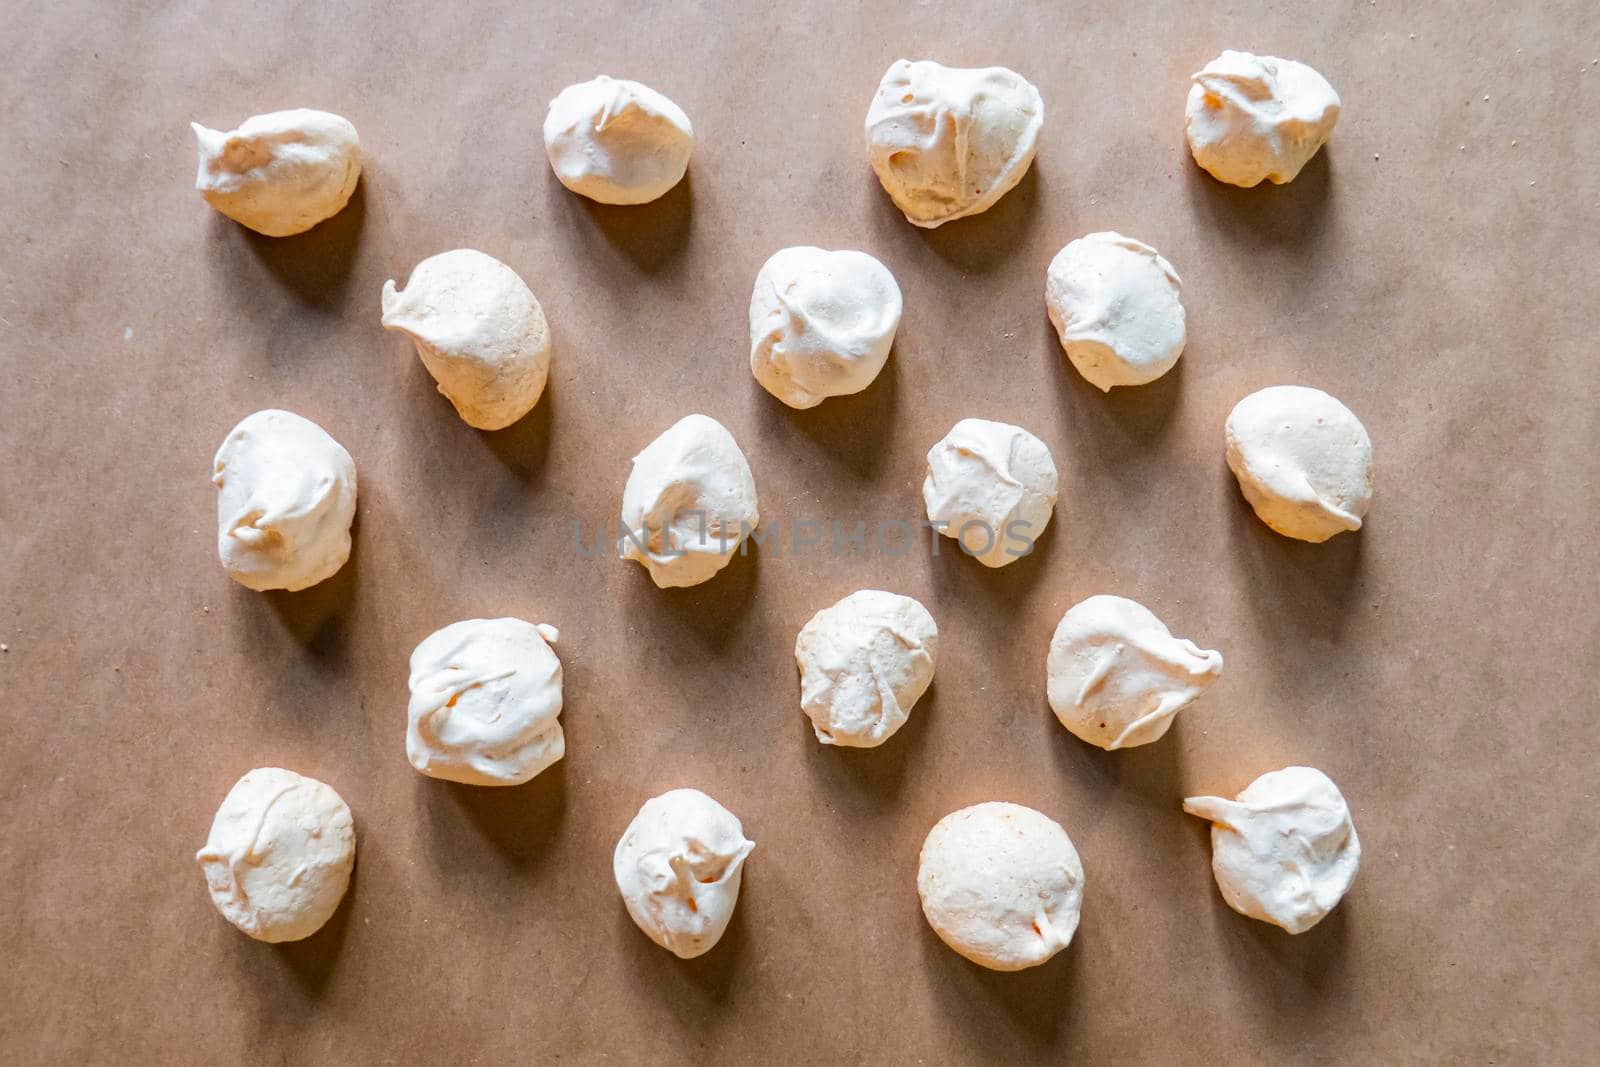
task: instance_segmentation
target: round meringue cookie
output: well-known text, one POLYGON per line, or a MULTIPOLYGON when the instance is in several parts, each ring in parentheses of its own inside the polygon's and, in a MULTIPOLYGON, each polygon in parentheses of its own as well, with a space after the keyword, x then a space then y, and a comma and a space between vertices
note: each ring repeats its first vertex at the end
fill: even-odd
POLYGON ((756 277, 750 305, 751 369, 757 381, 770 393, 792 408, 807 409, 830 397, 861 392, 876 378, 889 356, 902 311, 902 294, 891 272, 875 258, 860 251, 827 251, 810 245, 782 249, 767 260, 756 277))
POLYGON ((1257 516, 1278 534, 1310 542, 1322 542, 1341 532, 1359 530, 1371 503, 1374 483, 1372 445, 1363 424, 1345 405, 1321 390, 1300 386, 1274 386, 1249 394, 1234 407, 1225 423, 1226 461, 1257 516))
POLYGON ((442 628, 423 640, 411 654, 406 752, 410 763, 425 776, 472 785, 515 786, 530 780, 564 756, 564 734, 558 719, 562 706, 562 666, 550 646, 559 638, 556 627, 510 618, 464 620, 442 628))
POLYGON ((252 590, 300 590, 329 578, 347 562, 352 546, 350 531, 356 505, 356 471, 349 453, 317 424, 287 411, 268 409, 249 415, 231 430, 215 455, 212 481, 217 488, 218 555, 230 578, 252 590))
POLYGON ((416 265, 403 291, 391 279, 385 283, 382 296, 382 326, 408 335, 438 388, 468 425, 484 430, 499 430, 517 421, 537 404, 547 381, 551 347, 550 331, 540 304, 523 280, 509 266, 477 250, 459 249, 429 257, 416 265))
POLYGON ((269 767, 252 770, 235 783, 217 811, 206 843, 196 855, 214 905, 229 922, 252 938, 269 943, 305 939, 323 926, 336 910, 347 889, 354 863, 355 836, 350 808, 328 784, 287 770, 269 767))
POLYGON ((816 613, 800 631, 794 650, 801 677, 801 710, 811 719, 817 740, 823 744, 866 748, 880 745, 904 725, 913 706, 926 691, 933 678, 938 648, 937 625, 928 610, 913 598, 879 590, 861 590, 816 613))
POLYGON ((1293 766, 1261 775, 1232 801, 1216 796, 1188 797, 1183 803, 1183 811, 1212 821, 1213 873, 1224 900, 1238 913, 1276 925, 1295 935, 1315 927, 1339 902, 1352 885, 1360 864, 1360 846, 1347 803, 1337 786, 1322 771, 1302 766, 1293 766))
POLYGON ((638 82, 603 76, 567 87, 551 101, 543 127, 544 142, 551 167, 565 188, 602 204, 637 205, 658 199, 683 179, 694 145, 694 133, 686 113, 666 96, 638 82))
POLYGON ((931 927, 950 948, 974 963, 996 971, 1015 971, 1042 964, 1070 943, 1080 921, 1084 871, 1074 845, 1061 825, 1034 809, 1011 803, 988 801, 947 814, 930 831, 921 849, 917 882, 923 912, 931 927))
POLYGON ((301 233, 340 212, 351 198, 361 173, 360 146, 356 128, 343 117, 320 110, 294 109, 253 116, 233 131, 219 131, 191 122, 198 146, 197 188, 213 209, 254 231, 276 238, 301 233))
POLYGON ((1000 567, 1029 554, 1049 523, 1058 492, 1058 473, 1046 444, 1021 427, 971 417, 960 421, 927 454, 927 472, 922 490, 928 520, 944 535, 957 540, 963 551, 990 567, 1000 567))
POLYGON ((714 947, 723 936, 737 904, 744 864, 755 843, 745 838, 740 820, 711 797, 695 789, 676 789, 646 801, 619 841, 613 856, 614 877, 630 917, 651 940, 684 959, 699 957, 714 947))
POLYGON ((1165 735, 1178 712, 1203 693, 1220 675, 1224 660, 1219 652, 1201 649, 1191 641, 1174 637, 1162 621, 1139 603, 1119 596, 1097 595, 1078 603, 1064 614, 1052 637, 1047 664, 1047 689, 1049 704, 1063 726, 1080 739, 1110 751, 1151 743, 1165 735))
POLYGON ((1186 104, 1186 131, 1190 149, 1197 163, 1217 180, 1241 187, 1253 187, 1266 180, 1278 185, 1292 181, 1329 138, 1340 116, 1340 97, 1321 74, 1301 62, 1227 50, 1194 75, 1186 104))
POLYGON ((900 60, 889 66, 868 109, 865 125, 871 165, 889 196, 910 222, 925 229, 986 211, 1022 179, 1034 157, 1045 111, 1038 89, 1018 74, 1004 67, 952 68, 930 61, 900 60))
POLYGON ((1047 269, 1046 301, 1049 318, 1058 331, 1062 347, 1078 372, 1095 387, 1107 392, 1115 386, 1136 386, 1156 380, 1176 365, 1185 345, 1185 311, 1180 299, 1181 280, 1169 262, 1148 245, 1114 232, 1096 232, 1068 243, 1054 258, 1047 269))
POLYGON ((748 462, 729 431, 709 416, 694 414, 681 419, 635 456, 622 499, 619 556, 644 564, 658 588, 683 587, 704 583, 727 566, 759 519, 754 481, 748 462))

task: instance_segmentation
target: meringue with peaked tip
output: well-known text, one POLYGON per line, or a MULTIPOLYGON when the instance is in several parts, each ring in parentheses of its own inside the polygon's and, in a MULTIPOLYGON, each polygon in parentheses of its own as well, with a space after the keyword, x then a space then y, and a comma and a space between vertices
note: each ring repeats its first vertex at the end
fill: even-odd
POLYGON ((348 887, 354 863, 355 836, 351 811, 339 794, 325 783, 284 769, 269 767, 252 770, 237 781, 218 808, 206 842, 196 855, 214 905, 229 922, 252 938, 267 942, 297 941, 316 933, 336 911, 348 887))
POLYGON ((1185 311, 1180 299, 1181 280, 1169 262, 1146 244, 1114 232, 1095 232, 1068 243, 1054 258, 1047 269, 1046 301, 1049 318, 1057 329, 1062 347, 1078 372, 1095 387, 1107 392, 1115 386, 1136 386, 1156 380, 1176 365, 1185 345, 1185 311))
POLYGON ((432 633, 415 648, 410 660, 407 755, 412 765, 425 776, 472 785, 515 786, 531 779, 564 756, 564 734, 558 719, 562 706, 562 666, 550 646, 559 638, 556 627, 510 618, 462 620, 432 633))
POLYGON ((961 421, 927 453, 927 472, 922 489, 928 522, 942 534, 957 540, 963 551, 988 567, 1001 567, 1030 553, 1047 526, 1058 494, 1058 474, 1049 450, 1041 440, 1018 426, 970 417, 961 421))
POLYGON ((1071 942, 1080 920, 1084 873, 1078 853, 1062 826, 1034 809, 1011 803, 988 801, 947 814, 931 829, 921 849, 917 881, 923 912, 930 926, 949 947, 972 962, 996 971, 1016 971, 1044 963, 1071 942))
POLYGON ((1291 934, 1299 934, 1315 926, 1337 905, 1352 885, 1360 864, 1360 845, 1347 803, 1335 783, 1318 769, 1295 765, 1260 776, 1232 801, 1214 795, 1185 798, 1183 811, 1212 821, 1213 873, 1224 900, 1238 913, 1282 927, 1291 934))
POLYGON ((1160 619, 1136 601, 1113 595, 1093 595, 1065 612, 1052 637, 1047 664, 1047 692, 1050 705, 1062 725, 1082 740, 1110 751, 1152 743, 1166 734, 1177 713, 1209 688, 1220 675, 1224 658, 1216 651, 1202 650, 1191 641, 1174 637, 1160 619))
POLYGON ((888 195, 911 223, 927 229, 988 210, 1023 178, 1034 157, 1045 110, 1038 89, 1017 73, 1003 67, 951 68, 935 62, 898 60, 888 68, 867 111, 865 126, 871 165, 888 195))
POLYGON ((302 233, 341 211, 351 198, 361 173, 361 154, 357 130, 346 118, 320 110, 294 109, 253 116, 233 131, 219 131, 191 122, 198 146, 198 170, 195 187, 215 210, 252 230, 274 238, 302 233))
POLYGON ((878 590, 861 590, 816 613, 801 630, 796 640, 795 655, 801 676, 801 709, 811 719, 817 739, 823 744, 866 748, 880 745, 904 725, 914 704, 926 691, 933 678, 938 648, 938 629, 929 611, 914 598, 878 590))
POLYGON ((1342 102, 1324 76, 1304 63, 1227 49, 1193 76, 1186 104, 1186 134, 1196 163, 1218 180, 1235 186, 1253 187, 1266 180, 1278 185, 1291 181, 1328 140, 1338 120, 1342 102))
POLYGON ((685 112, 666 96, 638 82, 602 76, 566 87, 551 101, 543 127, 544 144, 554 173, 566 188, 601 204, 636 205, 659 199, 684 177, 694 145, 694 132, 685 112))
POLYGON ((810 408, 830 397, 856 393, 870 385, 886 363, 901 316, 902 296, 894 277, 882 263, 866 253, 851 250, 829 251, 807 245, 782 249, 767 260, 757 275, 749 308, 752 374, 765 389, 791 408, 810 408))
POLYGON ((495 258, 473 249, 458 249, 423 259, 413 270, 404 290, 398 290, 393 280, 386 281, 382 295, 382 326, 408 335, 437 386, 465 422, 478 429, 497 430, 516 422, 537 404, 547 381, 551 347, 550 331, 540 303, 516 272, 495 258))
POLYGON ((740 820, 707 794, 694 789, 675 789, 646 801, 618 842, 613 857, 614 878, 631 918, 651 940, 684 959, 699 957, 714 947, 723 936, 737 903, 744 864, 755 844, 745 837, 740 820))
POLYGON ((1274 386, 1255 392, 1238 402, 1225 420, 1226 461, 1257 516, 1278 534, 1310 542, 1322 542, 1341 532, 1359 530, 1371 503, 1374 483, 1372 446, 1364 425, 1344 404, 1322 390, 1300 386, 1274 386))
POLYGON ((349 558, 352 544, 350 532, 356 505, 356 469, 349 453, 317 424, 287 411, 268 409, 247 416, 230 431, 214 457, 212 481, 217 488, 218 555, 229 578, 256 591, 279 589, 298 591, 322 581, 336 573, 349 558))
POLYGON ((678 421, 636 455, 624 489, 621 511, 622 529, 618 547, 620 557, 644 564, 658 588, 687 587, 707 581, 727 565, 759 521, 755 485, 749 464, 730 432, 715 419, 695 413, 678 421))

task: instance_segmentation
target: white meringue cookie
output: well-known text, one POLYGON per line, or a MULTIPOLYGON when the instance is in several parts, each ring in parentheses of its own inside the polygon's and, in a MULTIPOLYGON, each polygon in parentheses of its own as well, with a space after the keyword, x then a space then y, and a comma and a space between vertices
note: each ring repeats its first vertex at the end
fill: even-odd
POLYGON ((1054 258, 1047 269, 1046 300, 1050 321, 1055 325, 1065 352, 1080 375, 1106 393, 1113 387, 1145 384, 1162 376, 1175 365, 1185 346, 1185 312, 1180 299, 1181 281, 1171 264, 1148 245, 1113 232, 1096 232, 1068 243, 1054 258))
POLYGON ((1213 871, 1218 887, 1229 906, 1243 915, 1280 926, 1294 935, 1315 927, 1339 902, 1353 883, 1360 864, 1360 846, 1347 803, 1336 785, 1323 772, 1309 767, 1293 766, 1260 776, 1232 801, 1213 796, 1188 797, 1183 803, 1183 811, 1212 821, 1213 871))
POLYGON ((930 228, 987 210, 1022 179, 1034 157, 1045 110, 1038 89, 1018 74, 1004 67, 952 68, 930 61, 900 60, 888 67, 868 111, 865 123, 871 166, 894 203, 914 225, 930 228))
POLYGON ((314 934, 333 915, 347 890, 354 861, 355 837, 351 812, 342 798, 325 783, 284 769, 270 767, 254 769, 238 780, 218 808, 205 845, 196 855, 214 905, 229 922, 254 939, 267 942, 296 941, 314 934))
POLYGON ((451 401, 461 418, 476 429, 497 430, 513 424, 536 405, 546 384, 551 348, 550 332, 541 305, 520 277, 509 266, 481 252, 461 248, 424 259, 414 268, 403 292, 389 279, 382 293, 382 326, 407 334, 442 394, 451 401))
POLYGON ((636 455, 623 493, 619 556, 645 565, 657 587, 690 587, 708 580, 725 567, 759 520, 754 480, 748 462, 729 431, 709 416, 694 414, 681 419, 636 455))
POLYGON ((1225 423, 1226 461, 1239 483, 1242 492, 1261 520, 1281 535, 1311 542, 1322 542, 1343 531, 1359 530, 1374 493, 1372 442, 1361 422, 1345 405, 1323 391, 1303 386, 1274 386, 1249 394, 1234 407, 1225 423))
POLYGON ((1291 181, 1326 142, 1339 119, 1341 104, 1339 96, 1320 73, 1300 62, 1227 50, 1194 75, 1186 104, 1186 131, 1192 154, 1199 165, 1219 181, 1242 187, 1254 187, 1265 179, 1279 185, 1291 181))
POLYGON ((928 610, 915 599, 879 590, 861 590, 816 613, 799 632, 794 651, 801 676, 801 709, 812 721, 818 742, 848 747, 874 747, 883 743, 905 723, 910 711, 932 682, 938 649, 937 625, 928 610))
POLYGON ((1015 971, 1042 964, 1070 943, 1079 923, 1085 874, 1078 853, 1062 826, 1034 809, 1011 803, 988 801, 947 814, 932 828, 921 849, 917 883, 923 911, 931 927, 949 947, 972 962, 997 971, 1015 971))
POLYGON ((434 778, 481 786, 514 786, 530 780, 564 756, 564 734, 558 719, 562 706, 562 666, 550 646, 559 637, 556 627, 510 618, 464 620, 442 628, 423 640, 411 655, 406 750, 409 761, 420 772, 434 778))
POLYGON ((557 177, 567 189, 603 204, 638 205, 660 198, 683 178, 694 146, 694 133, 687 115, 671 99, 641 83, 604 76, 566 87, 551 101, 542 131, 549 161, 557 177))
POLYGON ((927 472, 922 490, 928 520, 945 536, 957 539, 963 550, 988 567, 999 567, 1028 554, 1049 523, 1058 492, 1058 474, 1048 448, 1039 438, 1015 425, 971 418, 962 420, 927 453, 927 472))
POLYGON ((675 789, 646 801, 619 841, 612 858, 615 880, 631 918, 651 940, 684 959, 698 957, 713 948, 723 936, 737 903, 744 862, 755 846, 744 835, 740 820, 715 800, 696 789, 675 789))
POLYGON ((880 261, 860 251, 827 251, 810 245, 782 249, 767 260, 756 277, 750 305, 751 369, 758 383, 784 403, 798 410, 813 407, 827 398, 860 392, 873 382, 887 360, 901 316, 902 296, 894 277, 880 261))
POLYGON ((348 559, 352 545, 350 530, 355 511, 357 487, 355 467, 349 453, 317 424, 287 411, 268 409, 249 415, 232 429, 216 453, 212 481, 219 491, 217 509, 219 558, 231 579, 253 590, 301 590, 334 575, 348 559))
POLYGON ((1052 637, 1047 665, 1047 698, 1060 723, 1082 740, 1110 751, 1152 743, 1166 734, 1177 712, 1202 694, 1219 677, 1224 662, 1221 654, 1172 636, 1165 624, 1145 607, 1127 598, 1097 594, 1075 605, 1064 614, 1052 637))
POLYGON ((191 122, 198 144, 199 160, 196 187, 214 209, 250 229, 274 237, 300 234, 341 211, 352 196, 361 172, 360 144, 355 126, 341 116, 318 110, 294 109, 253 116, 233 131, 219 131, 191 122))

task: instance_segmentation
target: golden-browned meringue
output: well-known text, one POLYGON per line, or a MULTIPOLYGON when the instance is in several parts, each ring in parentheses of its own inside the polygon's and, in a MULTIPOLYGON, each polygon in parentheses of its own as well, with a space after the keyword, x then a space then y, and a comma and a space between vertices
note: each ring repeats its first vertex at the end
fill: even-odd
POLYGON ((868 109, 865 124, 871 166, 894 203, 914 225, 929 228, 988 210, 1023 178, 1034 157, 1045 110, 1038 90, 1020 75, 1004 67, 952 68, 935 62, 898 60, 888 68, 868 109))
POLYGON ((1344 404, 1321 390, 1300 386, 1274 386, 1252 393, 1237 403, 1225 423, 1226 458, 1243 494, 1261 520, 1281 535, 1311 542, 1322 542, 1341 532, 1359 530, 1371 503, 1374 483, 1372 446, 1364 425, 1344 404))
POLYGON ((513 424, 537 404, 547 381, 551 347, 550 332, 540 302, 512 268, 485 253, 469 249, 459 249, 428 257, 415 266, 403 291, 390 279, 382 292, 382 326, 408 335, 437 386, 465 422, 478 429, 497 430, 513 424))
POLYGON ((1183 811, 1212 821, 1213 873, 1224 900, 1237 912, 1299 934, 1315 926, 1338 904, 1352 884, 1360 864, 1360 846, 1347 803, 1337 786, 1322 771, 1302 766, 1293 766, 1261 775, 1233 800, 1212 796, 1188 797, 1183 803, 1183 811))
POLYGON ((1084 741, 1108 750, 1146 745, 1164 736, 1178 712, 1216 682, 1224 660, 1219 652, 1200 649, 1191 641, 1174 637, 1162 621, 1138 602, 1118 596, 1097 594, 1077 604, 1064 614, 1051 640, 1047 666, 1047 692, 1050 705, 1063 726, 1084 741))
POLYGON ((361 152, 356 128, 345 118, 328 112, 309 109, 294 109, 253 116, 233 131, 221 131, 190 123, 197 140, 199 160, 196 187, 215 210, 256 232, 275 237, 299 234, 340 212, 351 198, 361 173, 361 152))
POLYGON ((1034 809, 1011 803, 988 801, 947 814, 931 829, 921 849, 917 881, 923 912, 931 927, 950 948, 976 964, 998 971, 1015 971, 1042 964, 1069 944, 1079 924, 1084 883, 1083 866, 1072 842, 1060 824, 1034 809))
POLYGON ((1198 164, 1220 182, 1251 188, 1266 180, 1278 185, 1292 181, 1329 138, 1340 116, 1341 100, 1323 75, 1301 62, 1228 50, 1194 74, 1186 105, 1186 131, 1191 151, 1198 164))

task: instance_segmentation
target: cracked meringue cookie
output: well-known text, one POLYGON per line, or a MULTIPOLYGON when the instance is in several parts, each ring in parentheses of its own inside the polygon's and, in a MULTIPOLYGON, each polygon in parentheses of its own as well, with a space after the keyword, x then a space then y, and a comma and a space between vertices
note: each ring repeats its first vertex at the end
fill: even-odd
POLYGON ((1054 258, 1047 269, 1046 301, 1049 317, 1059 333, 1060 343, 1077 371, 1094 386, 1108 393, 1112 387, 1142 385, 1161 377, 1175 365, 1185 345, 1185 311, 1180 299, 1181 280, 1169 262, 1148 245, 1114 232, 1096 232, 1068 243, 1054 258))
POLYGON ((224 568, 233 580, 253 590, 300 590, 327 579, 345 565, 352 547, 350 532, 355 510, 357 488, 355 467, 349 453, 317 424, 287 411, 268 409, 249 415, 231 430, 215 455, 212 481, 217 488, 218 554, 224 568))
POLYGON ((659 588, 692 586, 707 581, 726 566, 759 521, 755 488, 750 466, 729 430, 708 416, 693 414, 681 419, 636 455, 624 491, 621 512, 622 532, 618 547, 620 557, 642 563, 659 588))
POLYGON ((755 845, 745 837, 739 819, 707 794, 694 789, 675 789, 646 801, 619 841, 613 856, 614 877, 630 917, 651 940, 684 959, 699 957, 714 947, 723 936, 737 903, 744 863, 755 845))
POLYGON ((558 719, 562 706, 562 666, 550 646, 559 638, 556 627, 510 618, 465 620, 442 628, 423 640, 411 654, 406 752, 410 763, 425 776, 472 785, 513 786, 527 782, 564 756, 564 734, 558 719))
POLYGON ((972 962, 996 971, 1015 971, 1042 964, 1070 943, 1079 923, 1085 874, 1078 853, 1062 826, 1034 809, 1011 803, 988 801, 947 814, 929 832, 920 854, 917 884, 923 911, 930 926, 949 947, 972 962))
POLYGON ((551 346, 550 332, 540 303, 516 272, 493 257, 471 249, 459 249, 429 257, 415 266, 404 290, 398 290, 393 280, 386 281, 382 295, 382 326, 408 335, 438 388, 468 425, 484 430, 499 430, 517 421, 537 404, 547 380, 551 346))
POLYGON ((1232 801, 1213 796, 1188 797, 1183 803, 1183 811, 1212 821, 1213 873, 1224 900, 1239 914, 1276 925, 1295 935, 1315 927, 1339 902, 1353 883, 1360 864, 1360 846, 1347 803, 1336 785, 1323 772, 1309 767, 1293 766, 1261 775, 1232 801))
POLYGON ((935 62, 898 60, 889 67, 867 112, 865 124, 870 162, 885 190, 910 223, 927 229, 988 210, 1023 178, 1034 157, 1044 112, 1039 90, 1018 74, 1004 67, 950 68, 935 62))
POLYGON ((1254 187, 1265 179, 1277 185, 1291 181, 1327 141, 1340 117, 1340 98, 1323 76, 1303 63, 1227 49, 1193 76, 1186 104, 1186 134, 1196 163, 1218 180, 1239 187, 1254 187))
POLYGON ((683 179, 694 145, 693 129, 686 114, 670 99, 640 82, 602 76, 566 87, 551 101, 543 127, 544 142, 552 169, 565 188, 602 204, 637 205, 658 199, 683 179))
POLYGON ((253 116, 233 131, 212 130, 198 123, 190 123, 198 144, 198 170, 195 187, 215 210, 252 230, 274 238, 302 233, 341 211, 351 198, 361 173, 360 146, 356 128, 343 117, 319 110, 294 109, 253 116))
POLYGON ((283 769, 270 767, 251 770, 234 785, 218 809, 205 845, 196 855, 214 905, 227 920, 250 937, 265 942, 297 941, 316 933, 336 911, 348 887, 354 862, 355 838, 352 815, 344 800, 326 783, 283 769))
POLYGON ((894 734, 906 721, 912 707, 925 692, 933 679, 938 647, 937 625, 928 610, 914 598, 878 590, 861 590, 816 613, 801 630, 794 649, 801 676, 801 709, 811 720, 819 743, 847 747, 877 747, 894 734))
POLYGON ((1219 652, 1201 649, 1191 641, 1174 637, 1162 621, 1139 603, 1119 596, 1096 595, 1076 604, 1064 614, 1052 637, 1047 664, 1047 689, 1049 704, 1062 725, 1081 740, 1110 751, 1158 741, 1167 732, 1177 713, 1200 695, 1220 677, 1224 659, 1219 652))
POLYGON ((1371 441, 1362 423, 1345 405, 1321 390, 1299 386, 1274 386, 1249 394, 1234 407, 1225 423, 1226 461, 1257 516, 1278 534, 1318 544, 1343 531, 1359 530, 1372 501, 1374 479, 1371 441))
POLYGON ((903 297, 891 272, 875 258, 861 251, 828 251, 808 245, 782 249, 767 260, 756 277, 750 305, 751 367, 754 377, 767 391, 792 408, 812 408, 829 397, 858 393, 871 384, 886 363, 901 316, 903 297))
POLYGON ((1058 474, 1048 448, 1041 440, 1018 426, 970 417, 962 420, 927 453, 927 474, 922 489, 928 521, 943 535, 957 540, 963 551, 994 569, 1029 554, 1049 523, 1058 493, 1058 474))

